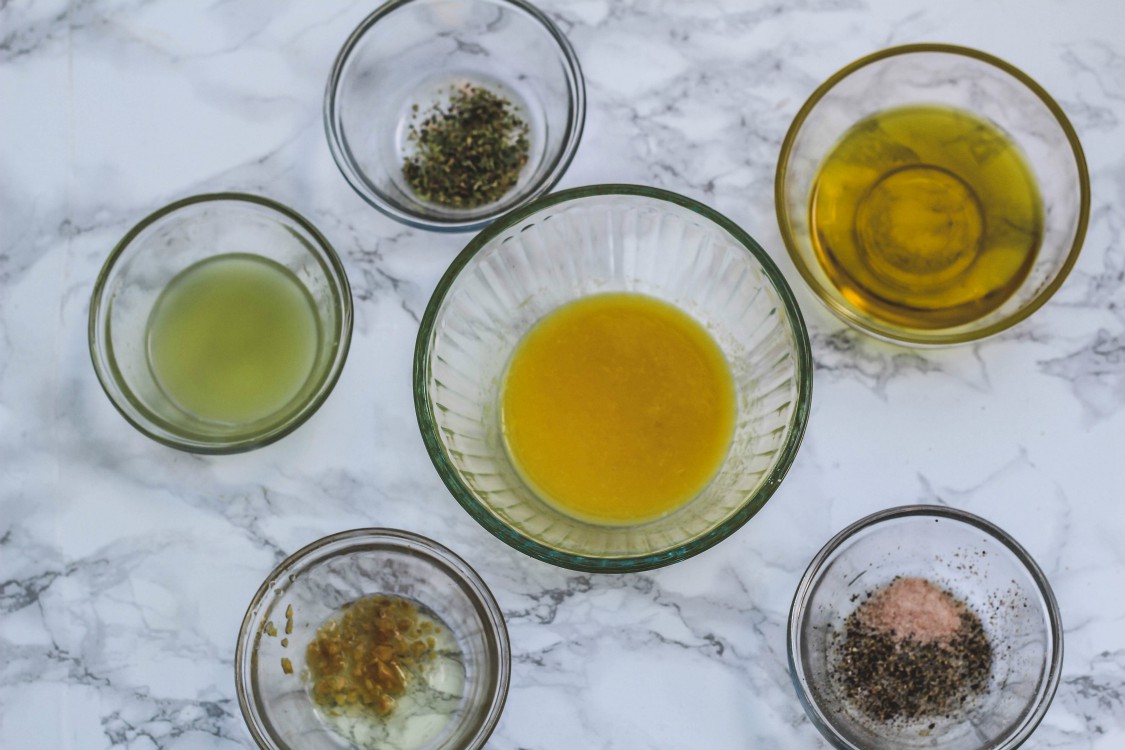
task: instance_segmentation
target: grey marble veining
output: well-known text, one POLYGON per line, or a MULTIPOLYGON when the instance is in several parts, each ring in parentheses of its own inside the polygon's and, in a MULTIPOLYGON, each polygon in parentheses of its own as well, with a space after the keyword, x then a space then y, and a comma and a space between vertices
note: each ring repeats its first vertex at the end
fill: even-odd
POLYGON ((812 417, 802 450, 779 492, 745 528, 702 556, 656 572, 612 577, 583 575, 542 565, 506 547, 476 525, 443 489, 417 434, 410 383, 414 338, 430 292, 469 235, 435 235, 403 227, 373 211, 352 192, 331 162, 320 117, 324 83, 338 47, 375 2, 230 0, 205 6, 161 0, 0 0, 0 748, 250 748, 234 694, 233 654, 243 611, 263 577, 287 554, 325 534, 361 526, 398 526, 438 539, 465 557, 492 587, 506 615, 513 647, 512 688, 491 748, 825 748, 792 692, 786 665, 785 625, 793 590, 811 556, 840 527, 879 508, 917 501, 946 503, 980 514, 1005 528, 1036 557, 1054 586, 1066 628, 1066 660, 1057 698, 1027 747, 1115 750, 1125 746, 1125 472, 1125 41, 1125 6, 1112 0, 735 2, 546 0, 541 4, 571 39, 587 75, 588 113, 584 140, 560 187, 615 181, 651 184, 696 197, 737 221, 772 254, 795 290, 810 328, 816 369, 812 417), (1085 248, 1069 279, 1047 306, 1013 330, 972 346, 921 351, 883 344, 843 326, 808 293, 784 251, 773 209, 773 173, 781 141, 800 104, 823 79, 855 58, 892 44, 940 40, 984 49, 1022 68, 1057 98, 1083 140, 1094 197, 1085 248), (106 254, 133 223, 169 200, 214 189, 259 192, 294 207, 324 232, 343 258, 356 297, 356 330, 344 375, 324 407, 296 433, 265 449, 233 457, 196 457, 163 448, 130 429, 101 392, 88 361, 86 319, 90 291, 106 254))

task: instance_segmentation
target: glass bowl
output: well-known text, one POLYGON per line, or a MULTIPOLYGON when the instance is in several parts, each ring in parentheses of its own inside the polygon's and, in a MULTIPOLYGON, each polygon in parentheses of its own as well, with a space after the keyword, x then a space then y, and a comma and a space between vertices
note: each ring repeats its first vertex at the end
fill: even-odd
POLYGON ((483 580, 465 561, 440 544, 409 532, 371 527, 338 533, 316 541, 287 558, 268 576, 251 601, 242 623, 235 656, 236 686, 240 708, 257 745, 264 750, 336 750, 342 747, 395 747, 401 750, 474 750, 483 747, 499 720, 508 692, 510 669, 509 640, 502 613, 483 580), (306 652, 322 624, 361 598, 377 595, 405 598, 448 628, 452 644, 446 650, 437 644, 442 666, 422 671, 421 696, 436 696, 418 703, 423 709, 411 711, 402 697, 397 709, 384 719, 342 720, 315 706, 306 685, 306 652))
POLYGON ((791 609, 788 628, 788 653, 792 681, 808 716, 833 747, 849 750, 882 750, 920 748, 939 750, 1010 750, 1022 744, 1040 723, 1055 693, 1061 671, 1063 651, 1062 630, 1058 608, 1046 578, 1027 552, 1001 529, 971 514, 942 506, 915 505, 889 509, 864 518, 841 531, 815 556, 798 586, 791 609), (864 601, 865 595, 889 584, 896 577, 926 579, 954 595, 979 616, 992 647, 991 672, 984 693, 947 716, 880 722, 870 719, 848 702, 834 676, 844 620, 864 601))
POLYGON ((95 284, 89 314, 89 345, 95 372, 110 401, 135 428, 162 444, 195 453, 233 453, 260 447, 289 434, 312 415, 333 389, 347 356, 352 328, 352 298, 342 263, 325 238, 302 216, 273 200, 237 193, 216 193, 184 198, 153 213, 132 228, 111 252, 95 284), (206 379, 209 374, 234 371, 238 352, 211 350, 224 366, 209 372, 189 362, 157 366, 159 341, 175 339, 179 349, 239 336, 257 338, 263 329, 240 335, 233 318, 264 314, 261 305, 250 312, 245 307, 207 322, 197 308, 173 320, 171 311, 207 288, 215 296, 233 285, 242 293, 253 288, 269 300, 267 313, 287 322, 283 330, 269 331, 281 341, 255 357, 264 370, 253 375, 273 383, 245 382, 211 390, 230 399, 221 405, 206 403, 208 390, 183 383, 183 377, 214 387, 206 379), (186 320, 195 320, 196 328, 185 327, 186 320))
MULTIPOLYGON (((940 44, 917 44, 883 50, 847 65, 821 85, 801 108, 784 139, 776 173, 775 204, 783 238, 796 267, 818 298, 845 322, 885 340, 914 345, 950 345, 984 338, 1020 322, 1040 307, 1058 290, 1076 261, 1084 238, 1089 215, 1090 191, 1086 163, 1077 135, 1059 106, 1029 76, 1001 60, 975 50, 940 44), (997 292, 980 309, 983 314, 967 322, 936 321, 923 327, 864 310, 854 291, 842 292, 830 278, 814 241, 810 215, 818 170, 852 126, 874 114, 914 105, 937 105, 960 110, 994 125, 1016 145, 1037 183, 1042 205, 1042 237, 1030 270, 1009 298, 990 311, 985 311, 1003 296, 997 292)), ((864 263, 878 276, 879 251, 869 248, 861 241, 864 263)), ((927 157, 914 154, 899 159, 906 166, 928 166, 927 157)), ((983 137, 974 152, 974 159, 988 159, 983 137)), ((910 154, 903 140, 891 139, 888 147, 910 154)), ((989 239, 987 220, 979 247, 987 250, 989 239)), ((883 217, 892 214, 882 202, 873 202, 883 217)), ((963 267, 958 260, 949 266, 952 273, 963 267)), ((972 262, 981 267, 981 254, 972 262)))
POLYGON ((345 43, 336 60, 327 86, 324 114, 330 151, 344 177, 364 200, 394 219, 422 229, 456 231, 480 228, 499 215, 546 192, 558 182, 574 157, 585 121, 585 90, 581 69, 569 42, 548 17, 524 0, 396 0, 380 6, 359 25, 345 43), (454 208, 421 199, 403 178, 403 162, 413 151, 409 131, 435 102, 448 100, 450 88, 467 84, 485 88, 511 102, 514 111, 528 126, 529 153, 516 184, 497 200, 471 208, 454 208))
POLYGON ((509 214, 476 236, 454 261, 436 288, 421 323, 414 357, 414 398, 422 437, 438 473, 458 502, 492 534, 524 553, 559 566, 594 572, 636 571, 664 566, 703 551, 730 535, 758 511, 778 487, 796 455, 810 411, 812 371, 808 334, 792 293, 767 253, 739 227, 705 205, 666 191, 630 185, 600 185, 557 192, 509 214), (498 400, 507 363, 514 347, 537 321, 563 304, 592 293, 639 292, 673 304, 702 324, 721 349, 733 374, 737 413, 732 444, 718 473, 701 493, 676 510, 644 523, 613 525, 583 521, 544 502, 526 485, 509 458, 501 431, 498 400))

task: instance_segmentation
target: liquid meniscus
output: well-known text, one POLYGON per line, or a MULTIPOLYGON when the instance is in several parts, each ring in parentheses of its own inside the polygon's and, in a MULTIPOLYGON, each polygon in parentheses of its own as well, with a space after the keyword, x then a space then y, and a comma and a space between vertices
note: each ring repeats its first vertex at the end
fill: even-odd
POLYGON ((733 434, 736 407, 733 380, 721 348, 701 325, 680 309, 651 297, 627 292, 588 296, 558 308, 539 321, 518 344, 509 364, 501 395, 502 432, 515 467, 541 498, 572 516, 602 524, 640 523, 675 510, 696 496, 708 484, 724 460, 733 434))
POLYGON ((272 260, 249 254, 228 254, 206 259, 189 267, 174 277, 158 298, 148 321, 147 342, 150 369, 163 392, 182 410, 202 420, 226 424, 245 424, 273 415, 291 403, 311 377, 319 344, 318 312, 308 291, 292 272, 272 260))
POLYGON ((887 110, 865 118, 850 129, 824 160, 815 179, 810 198, 810 227, 816 254, 828 278, 851 304, 876 318, 907 328, 937 329, 957 326, 980 318, 1003 304, 1029 275, 1043 235, 1043 209, 1035 178, 1014 142, 996 126, 967 112, 938 105, 920 105, 887 110))

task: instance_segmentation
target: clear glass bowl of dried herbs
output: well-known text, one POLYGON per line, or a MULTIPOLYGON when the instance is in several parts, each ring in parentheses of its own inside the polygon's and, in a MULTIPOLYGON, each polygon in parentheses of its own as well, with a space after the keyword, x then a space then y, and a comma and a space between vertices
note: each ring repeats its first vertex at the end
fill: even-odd
POLYGON ((916 505, 885 510, 858 521, 836 535, 813 559, 796 592, 789 619, 788 650, 792 680, 808 716, 832 746, 847 750, 933 749, 940 750, 1010 750, 1021 745, 1040 723, 1055 693, 1062 666, 1062 629, 1057 605, 1046 577, 1026 551, 1000 528, 974 515, 944 506, 916 505))
POLYGON ((380 6, 353 31, 338 55, 326 91, 324 116, 330 150, 344 177, 363 199, 392 218, 423 229, 457 231, 478 229, 496 217, 547 192, 559 181, 576 152, 586 115, 584 82, 578 61, 567 39, 547 16, 523 0, 396 0, 380 6))

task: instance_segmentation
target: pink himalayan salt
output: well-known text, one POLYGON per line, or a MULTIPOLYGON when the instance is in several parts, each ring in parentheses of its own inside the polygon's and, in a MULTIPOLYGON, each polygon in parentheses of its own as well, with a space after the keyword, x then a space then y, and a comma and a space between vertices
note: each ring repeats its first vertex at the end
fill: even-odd
POLYGON ((925 643, 950 639, 960 628, 964 605, 958 602, 950 595, 929 581, 921 578, 898 578, 861 605, 856 613, 860 622, 874 629, 890 633, 898 641, 909 639, 925 643))

